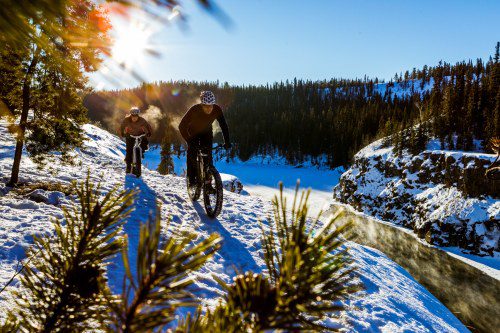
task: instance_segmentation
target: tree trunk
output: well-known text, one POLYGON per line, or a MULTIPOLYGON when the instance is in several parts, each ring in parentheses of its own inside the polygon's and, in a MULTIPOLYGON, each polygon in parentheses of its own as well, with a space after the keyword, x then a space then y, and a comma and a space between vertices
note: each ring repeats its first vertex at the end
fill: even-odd
POLYGON ((18 182, 22 152, 24 144, 24 137, 28 116, 30 105, 31 79, 35 68, 38 62, 40 51, 38 47, 34 54, 30 64, 27 70, 23 84, 22 95, 22 109, 19 126, 19 130, 17 134, 15 154, 14 155, 14 160, 12 168, 11 178, 7 185, 11 187, 15 186, 18 182))

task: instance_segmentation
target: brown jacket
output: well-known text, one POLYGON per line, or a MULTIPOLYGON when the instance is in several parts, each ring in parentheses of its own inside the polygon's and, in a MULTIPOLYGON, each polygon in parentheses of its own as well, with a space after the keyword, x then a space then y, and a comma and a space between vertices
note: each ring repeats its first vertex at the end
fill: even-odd
POLYGON ((135 122, 132 121, 131 116, 126 116, 122 122, 120 128, 120 134, 123 138, 126 134, 131 135, 137 136, 146 133, 147 136, 150 136, 152 133, 152 129, 149 123, 143 118, 139 116, 139 119, 135 122))

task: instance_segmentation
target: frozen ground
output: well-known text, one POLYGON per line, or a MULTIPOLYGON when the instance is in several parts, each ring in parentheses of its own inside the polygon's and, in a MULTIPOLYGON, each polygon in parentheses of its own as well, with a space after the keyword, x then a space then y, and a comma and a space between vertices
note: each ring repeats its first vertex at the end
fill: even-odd
MULTIPOLYGON (((261 271, 265 266, 261 256, 259 220, 266 221, 271 207, 268 199, 253 195, 241 195, 225 192, 224 206, 220 217, 212 220, 207 218, 199 202, 191 203, 187 196, 183 178, 175 176, 162 176, 153 171, 145 170, 143 178, 125 177, 123 170, 123 144, 115 137, 91 125, 85 125, 88 138, 84 148, 74 153, 77 165, 71 166, 54 161, 45 168, 39 170, 27 157, 23 157, 20 179, 24 181, 66 182, 83 179, 90 168, 93 180, 101 179, 103 191, 108 190, 114 186, 139 190, 134 212, 127 222, 125 230, 129 237, 131 258, 134 262, 139 226, 155 208, 156 202, 162 203, 161 215, 165 220, 168 215, 172 218, 170 228, 189 229, 197 233, 200 240, 215 231, 224 237, 223 247, 199 274, 194 291, 206 305, 214 304, 220 290, 211 275, 216 275, 227 282, 236 274, 234 269, 261 271)), ((377 250, 350 243, 349 248, 366 289, 347 303, 348 309, 342 316, 343 331, 352 332, 464 332, 468 331, 450 311, 420 285, 404 270, 377 250)), ((61 218, 61 205, 70 204, 70 199, 56 192, 46 193, 47 197, 59 198, 48 203, 38 202, 15 194, 4 187, 12 160, 14 145, 13 137, 6 132, 6 123, 0 122, 0 208, 0 286, 13 275, 17 261, 24 258, 24 247, 29 245, 33 235, 52 231, 49 218, 61 218)), ((266 176, 262 186, 272 188, 276 181, 269 176, 274 172, 282 179, 289 174, 293 186, 296 176, 292 170, 278 169, 269 172, 264 168, 235 166, 234 173, 251 176, 253 171, 266 176)), ((117 259, 109 267, 108 272, 113 290, 119 293, 124 269, 117 259)), ((0 316, 12 305, 8 292, 0 294, 0 316)), ((328 176, 324 191, 329 191, 337 176, 333 174, 328 176)), ((301 177, 304 186, 313 186, 305 181, 306 177, 301 177)), ((11 287, 15 289, 18 285, 17 279, 11 287)))
MULTIPOLYGON (((244 184, 244 190, 253 195, 257 195, 271 201, 278 192, 279 182, 283 182, 285 195, 290 200, 293 198, 297 181, 300 180, 301 188, 307 189, 311 189, 309 200, 311 214, 317 215, 322 210, 328 209, 331 203, 333 189, 338 183, 339 178, 344 170, 340 168, 334 170, 326 169, 320 169, 313 167, 297 167, 291 166, 276 160, 269 161, 269 160, 263 162, 261 159, 252 159, 246 162, 242 162, 237 160, 233 162, 228 162, 223 159, 215 162, 217 169, 224 174, 236 175, 240 181, 244 184)), ((160 150, 156 149, 146 154, 145 162, 151 170, 155 170, 160 162, 160 150)), ((180 175, 184 173, 185 167, 185 156, 180 157, 174 156, 174 160, 175 172, 180 175)))

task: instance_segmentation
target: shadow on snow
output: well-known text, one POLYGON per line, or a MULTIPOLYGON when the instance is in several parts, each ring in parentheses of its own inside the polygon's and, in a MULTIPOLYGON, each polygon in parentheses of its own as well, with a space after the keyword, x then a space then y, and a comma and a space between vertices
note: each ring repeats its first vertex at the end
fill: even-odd
MULTIPOLYGON (((127 235, 128 239, 128 253, 132 275, 136 276, 136 264, 137 250, 141 223, 145 223, 149 217, 155 219, 157 200, 156 193, 146 184, 142 178, 137 178, 133 175, 129 174, 125 176, 124 190, 134 190, 137 192, 133 206, 133 210, 123 227, 123 233, 127 235)), ((124 270, 122 262, 122 257, 120 253, 113 260, 108 269, 109 282, 111 288, 114 293, 121 293, 124 274, 124 270)))
MULTIPOLYGON (((218 218, 211 219, 206 214, 203 206, 198 202, 193 202, 194 208, 198 214, 201 221, 200 228, 208 233, 218 233, 223 239, 221 249, 216 253, 215 260, 219 259, 223 259, 224 267, 225 272, 232 277, 239 273, 240 273, 250 270, 254 272, 258 272, 261 270, 250 252, 246 247, 244 243, 240 241, 231 234, 231 232, 226 229, 218 218)), ((234 227, 237 228, 238 226, 235 222, 234 227)))

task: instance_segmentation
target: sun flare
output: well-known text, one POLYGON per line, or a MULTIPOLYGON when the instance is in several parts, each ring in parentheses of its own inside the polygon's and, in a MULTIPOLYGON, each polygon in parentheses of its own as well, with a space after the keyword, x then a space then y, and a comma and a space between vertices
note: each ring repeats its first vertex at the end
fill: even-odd
POLYGON ((112 49, 112 56, 119 64, 129 68, 142 60, 150 48, 149 41, 152 32, 143 25, 137 22, 127 22, 129 23, 115 26, 115 31, 116 35, 114 45, 112 49))

